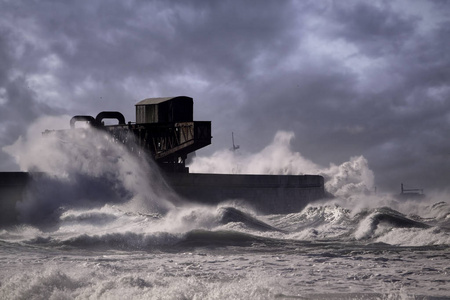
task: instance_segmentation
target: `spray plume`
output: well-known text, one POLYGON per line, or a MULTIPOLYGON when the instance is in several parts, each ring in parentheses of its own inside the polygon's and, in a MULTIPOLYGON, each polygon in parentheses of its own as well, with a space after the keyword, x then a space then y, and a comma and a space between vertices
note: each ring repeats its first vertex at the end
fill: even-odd
MULTIPOLYGON (((25 221, 37 222, 56 212, 55 219, 60 216, 59 207, 85 207, 100 206, 106 203, 118 203, 126 206, 126 209, 145 213, 168 213, 179 199, 162 180, 152 160, 142 163, 142 158, 131 154, 123 144, 117 142, 109 135, 103 131, 90 128, 60 131, 42 137, 42 132, 48 128, 62 128, 68 123, 69 117, 42 117, 29 128, 25 137, 21 137, 12 145, 2 149, 14 157, 22 170, 32 172, 42 172, 49 175, 40 177, 32 187, 27 199, 18 206, 22 217, 25 221)), ((291 149, 291 143, 295 133, 280 131, 275 136, 273 142, 258 153, 250 154, 224 150, 216 152, 210 157, 196 157, 190 166, 191 172, 245 174, 320 174, 326 178, 326 190, 340 197, 367 192, 373 185, 373 175, 364 156, 355 157, 340 165, 331 165, 327 168, 317 165, 291 149)))
POLYGON ((365 193, 373 189, 374 181, 374 177, 373 172, 369 169, 367 160, 362 156, 352 157, 350 160, 339 165, 330 164, 328 168, 320 166, 305 158, 298 152, 291 150, 291 141, 295 137, 294 132, 278 131, 275 136, 271 144, 266 147, 261 151, 255 154, 243 153, 235 151, 223 150, 216 152, 211 157, 195 157, 189 167, 192 172, 201 173, 221 173, 244 174, 269 174, 286 175, 319 174, 325 177, 327 191, 339 197, 348 197, 351 195, 365 193))
POLYGON ((59 215, 58 208, 63 207, 86 207, 108 203, 118 203, 126 205, 127 209, 143 212, 164 213, 173 207, 172 202, 177 201, 176 197, 162 180, 154 162, 144 157, 137 157, 133 154, 122 144, 114 140, 112 136, 103 131, 92 128, 79 128, 75 130, 56 131, 43 136, 42 132, 47 128, 63 128, 65 124, 69 124, 69 117, 42 117, 29 128, 25 137, 20 137, 13 145, 2 148, 15 158, 22 171, 45 173, 45 175, 35 176, 26 200, 19 204, 19 210, 24 221, 38 222, 50 213, 59 215))

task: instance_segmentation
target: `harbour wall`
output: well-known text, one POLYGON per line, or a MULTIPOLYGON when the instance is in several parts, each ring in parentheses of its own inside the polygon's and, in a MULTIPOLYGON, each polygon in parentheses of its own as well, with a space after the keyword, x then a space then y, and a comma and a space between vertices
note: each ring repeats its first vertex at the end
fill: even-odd
POLYGON ((303 209, 308 203, 325 198, 324 181, 324 177, 317 175, 257 175, 223 174, 176 173, 166 177, 167 182, 177 193, 190 201, 205 204, 217 204, 226 201, 231 201, 238 204, 248 206, 262 214, 287 213, 297 212, 303 209))
MULTIPOLYGON (((170 187, 177 193, 189 202, 210 205, 214 205, 224 202, 232 202, 244 206, 249 207, 262 214, 289 213, 301 211, 307 204, 325 197, 324 178, 318 175, 256 175, 220 174, 173 173, 166 173, 164 177, 170 187)), ((41 173, 13 172, 0 172, 0 225, 5 225, 18 223, 18 213, 16 207, 17 203, 23 200, 29 184, 33 177, 45 175, 41 173)))
POLYGON ((0 172, 0 225, 5 225, 16 224, 18 221, 18 214, 16 208, 16 204, 20 201, 22 201, 28 185, 31 179, 30 173, 22 172, 0 172))

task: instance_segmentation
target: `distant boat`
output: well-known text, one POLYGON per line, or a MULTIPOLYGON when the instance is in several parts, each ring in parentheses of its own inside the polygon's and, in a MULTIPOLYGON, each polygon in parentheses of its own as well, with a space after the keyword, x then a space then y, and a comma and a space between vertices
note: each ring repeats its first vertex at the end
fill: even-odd
POLYGON ((421 199, 425 198, 424 189, 420 188, 405 188, 403 183, 401 183, 401 192, 402 193, 398 194, 398 198, 403 199, 421 199))

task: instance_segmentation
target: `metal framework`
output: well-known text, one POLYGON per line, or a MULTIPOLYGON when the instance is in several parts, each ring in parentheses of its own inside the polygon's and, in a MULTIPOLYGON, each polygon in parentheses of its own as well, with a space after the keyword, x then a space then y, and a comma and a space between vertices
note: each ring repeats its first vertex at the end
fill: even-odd
MULTIPOLYGON (((168 123, 130 123, 126 124, 123 115, 118 112, 102 112, 95 118, 88 116, 75 116, 70 120, 71 130, 76 130, 75 125, 76 122, 86 122, 93 127, 108 132, 113 137, 114 141, 119 142, 127 146, 130 151, 140 156, 144 154, 149 154, 158 164, 162 169, 172 172, 188 172, 184 164, 188 154, 206 146, 211 144, 211 121, 199 121, 168 123), (117 119, 120 123, 116 125, 103 125, 102 120, 107 118, 117 119)), ((56 131, 47 131, 43 134, 49 134, 56 131)))

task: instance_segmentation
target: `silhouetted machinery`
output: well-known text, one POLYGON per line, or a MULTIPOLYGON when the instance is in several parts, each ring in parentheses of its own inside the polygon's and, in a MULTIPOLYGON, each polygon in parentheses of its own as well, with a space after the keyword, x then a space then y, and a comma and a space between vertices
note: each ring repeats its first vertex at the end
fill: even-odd
POLYGON ((127 124, 124 117, 120 112, 112 111, 105 111, 100 113, 94 118, 91 116, 81 115, 75 116, 71 119, 70 124, 71 128, 75 128, 76 122, 87 122, 92 126, 108 132, 117 140, 128 146, 130 150, 140 155, 143 152, 150 154, 162 169, 169 172, 189 172, 184 163, 188 154, 206 146, 211 144, 211 121, 193 121, 193 99, 185 96, 179 96, 177 97, 155 98, 145 99, 136 104, 136 123, 128 122, 127 124), (104 119, 116 119, 119 123, 115 125, 104 125, 104 119))

